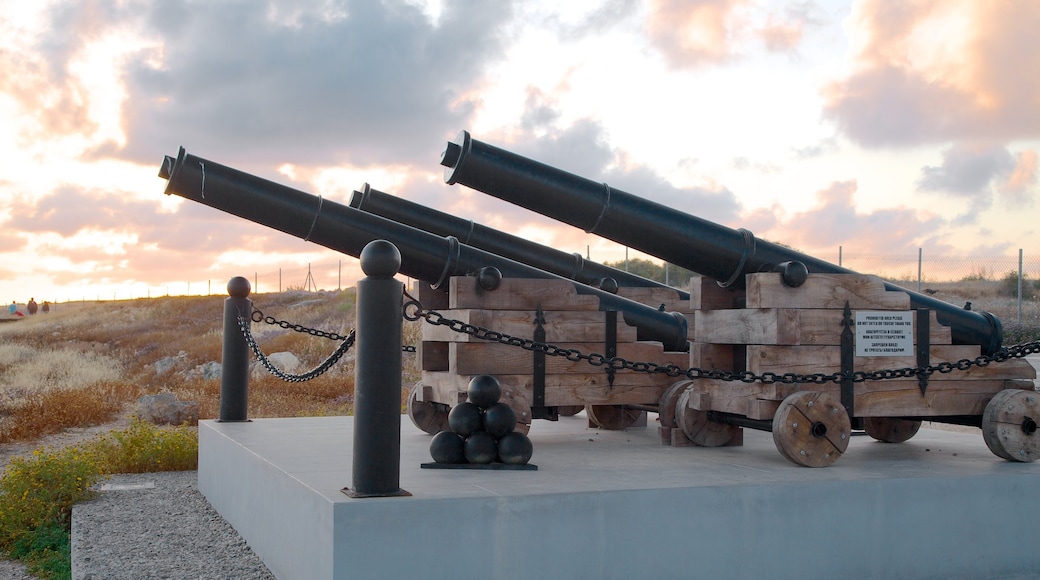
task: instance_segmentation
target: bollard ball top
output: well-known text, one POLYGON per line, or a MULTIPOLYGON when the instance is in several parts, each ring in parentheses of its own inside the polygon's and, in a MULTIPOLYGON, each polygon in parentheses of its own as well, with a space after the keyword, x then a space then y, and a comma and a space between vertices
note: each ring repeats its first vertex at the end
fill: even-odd
POLYGON ((240 298, 247 298, 251 291, 251 286, 249 281, 247 278, 240 276, 235 276, 228 281, 227 288, 227 292, 231 297, 240 298))
POLYGON ((397 247, 389 241, 383 240, 375 240, 367 244, 360 254, 360 264, 363 271, 367 276, 389 278, 397 274, 401 265, 401 254, 397 247))

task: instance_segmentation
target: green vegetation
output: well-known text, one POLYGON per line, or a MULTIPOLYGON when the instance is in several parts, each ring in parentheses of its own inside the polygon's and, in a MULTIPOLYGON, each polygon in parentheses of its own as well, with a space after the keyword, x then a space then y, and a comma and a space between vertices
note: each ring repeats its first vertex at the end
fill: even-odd
POLYGON ((680 288, 688 285, 690 280, 695 274, 690 271, 670 263, 666 272, 665 267, 647 259, 634 258, 627 261, 627 266, 625 261, 611 262, 606 262, 605 265, 665 284, 667 276, 667 283, 672 286, 680 288))
POLYGON ((31 573, 45 579, 69 578, 71 574, 70 531, 72 506, 77 502, 89 499, 96 493, 92 488, 109 474, 188 470, 197 469, 198 433, 189 427, 161 428, 135 419, 127 429, 102 435, 83 443, 58 449, 38 448, 30 455, 12 459, 0 478, 0 548, 7 557, 25 562, 31 573))

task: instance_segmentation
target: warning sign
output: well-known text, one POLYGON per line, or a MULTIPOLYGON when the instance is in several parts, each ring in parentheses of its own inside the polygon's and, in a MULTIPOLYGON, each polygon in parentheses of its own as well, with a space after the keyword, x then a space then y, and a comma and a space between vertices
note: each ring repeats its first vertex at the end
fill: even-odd
POLYGON ((913 331, 913 313, 909 311, 856 311, 855 316, 855 343, 857 356, 914 356, 913 331))

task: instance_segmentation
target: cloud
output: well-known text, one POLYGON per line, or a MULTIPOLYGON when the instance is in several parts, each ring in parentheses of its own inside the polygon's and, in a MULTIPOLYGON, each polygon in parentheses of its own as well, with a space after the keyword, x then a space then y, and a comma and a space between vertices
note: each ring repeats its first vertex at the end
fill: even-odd
POLYGON ((1014 167, 1007 177, 997 184, 997 192, 1019 203, 1031 201, 1031 197, 1035 197, 1040 190, 1038 186, 1038 156, 1035 150, 1026 150, 1016 154, 1014 167))
POLYGON ((917 191, 944 192, 962 196, 990 198, 990 184, 996 180, 1005 179, 1010 176, 1016 165, 1015 159, 1006 148, 998 146, 975 147, 964 145, 955 145, 942 152, 943 160, 941 166, 926 166, 921 169, 921 176, 917 183, 917 191))
POLYGON ((479 103, 461 96, 503 52, 502 36, 512 14, 509 4, 464 0, 446 1, 436 24, 408 2, 313 2, 288 9, 272 3, 266 8, 244 0, 197 2, 176 1, 126 5, 118 2, 60 3, 50 14, 50 29, 63 31, 37 46, 46 56, 49 78, 30 82, 27 91, 44 83, 59 87, 57 108, 77 117, 63 123, 73 128, 83 120, 82 108, 65 104, 70 98, 91 96, 67 71, 69 62, 98 34, 132 28, 142 42, 113 66, 119 67, 127 96, 122 109, 126 147, 111 142, 95 150, 95 156, 114 156, 151 163, 181 144, 236 162, 317 164, 349 161, 356 165, 406 160, 429 165, 437 153, 430 144, 466 125, 479 103))
POLYGON ((203 277, 225 251, 244 250, 271 255, 288 255, 323 251, 319 247, 193 202, 183 203, 175 212, 164 211, 158 201, 133 200, 123 192, 112 193, 65 187, 34 203, 18 202, 11 205, 11 219, 5 226, 6 234, 0 238, 0 251, 18 251, 25 266, 19 275, 44 274, 56 284, 69 287, 129 279, 156 281, 203 277), (69 211, 69 208, 91 208, 87 211, 69 211))
POLYGON ((652 44, 662 55, 670 66, 677 68, 693 68, 722 64, 745 55, 760 44, 767 52, 795 53, 804 39, 806 28, 820 23, 817 5, 810 1, 788 5, 782 13, 760 10, 749 0, 651 0, 646 21, 646 33, 652 44))
POLYGON ((903 208, 882 209, 869 213, 859 213, 855 199, 859 184, 855 181, 838 181, 817 192, 817 205, 805 211, 786 215, 781 207, 750 214, 749 221, 753 227, 761 228, 761 232, 755 231, 756 235, 797 248, 811 255, 819 255, 836 251, 839 246, 852 247, 857 254, 870 255, 911 254, 926 243, 931 247, 943 247, 936 234, 921 234, 941 231, 945 223, 940 217, 913 209, 903 208))
POLYGON ((1034 33, 1040 25, 1040 4, 975 0, 918 0, 910 2, 890 2, 886 0, 865 0, 857 3, 847 24, 854 53, 851 74, 824 87, 825 113, 852 141, 867 147, 907 146, 973 139, 1004 141, 1036 138, 1040 133, 1040 117, 1035 114, 1036 100, 1040 92, 1040 76, 1023 73, 1040 69, 1040 36, 1034 33))
POLYGON ((715 64, 726 61, 734 55, 737 49, 732 40, 736 31, 744 26, 736 9, 745 4, 747 0, 652 0, 646 25, 648 35, 654 45, 663 55, 671 66, 679 68, 715 64))

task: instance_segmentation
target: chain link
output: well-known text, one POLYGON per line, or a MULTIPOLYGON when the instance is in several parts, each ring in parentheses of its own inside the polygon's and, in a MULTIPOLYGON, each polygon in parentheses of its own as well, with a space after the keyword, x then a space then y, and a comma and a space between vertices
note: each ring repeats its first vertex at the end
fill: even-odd
POLYGON ((792 373, 777 374, 772 372, 757 374, 747 371, 736 372, 719 370, 709 370, 693 367, 686 369, 674 364, 663 365, 651 362, 635 362, 619 357, 609 357, 596 353, 586 354, 576 349, 569 349, 550 344, 513 336, 457 320, 447 318, 435 311, 423 310, 420 303, 414 299, 404 303, 403 318, 412 321, 423 319, 433 326, 446 326, 453 331, 473 336, 479 339, 518 347, 530 351, 543 352, 548 355, 564 357, 573 362, 584 361, 593 366, 605 366, 615 370, 627 370, 651 374, 662 373, 670 377, 685 377, 691 379, 712 379, 750 383, 814 384, 841 383, 843 379, 850 378, 855 383, 902 378, 927 378, 936 372, 944 374, 957 370, 965 371, 974 366, 984 367, 994 362, 1002 362, 1040 352, 1040 340, 1004 348, 992 355, 960 360, 956 362, 942 362, 919 367, 873 371, 854 371, 849 378, 842 371, 829 374, 817 373, 803 375, 792 373))
MULTIPOLYGON (((286 382, 304 382, 320 376, 335 364, 353 345, 355 341, 355 333, 353 328, 346 337, 342 337, 343 341, 335 351, 315 368, 305 373, 299 374, 288 373, 276 367, 262 351, 252 335, 249 324, 246 318, 240 316, 237 320, 241 331, 246 341, 257 360, 273 375, 286 382)), ((338 337, 342 335, 332 333, 324 333, 328 339, 333 335, 338 337)))

